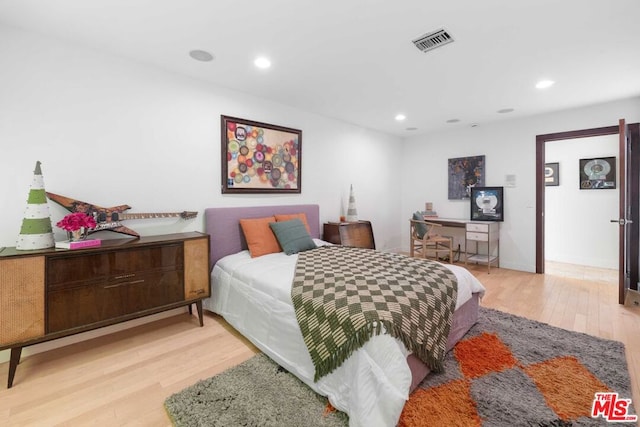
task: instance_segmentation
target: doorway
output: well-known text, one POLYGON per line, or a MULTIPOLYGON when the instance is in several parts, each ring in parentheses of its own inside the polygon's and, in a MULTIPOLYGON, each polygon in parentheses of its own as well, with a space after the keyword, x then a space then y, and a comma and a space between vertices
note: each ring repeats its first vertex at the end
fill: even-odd
POLYGON ((618 216, 619 198, 617 187, 619 171, 619 144, 618 135, 599 136, 555 141, 544 145, 547 173, 545 183, 545 249, 545 271, 549 274, 551 265, 561 270, 566 267, 568 273, 575 271, 577 278, 591 271, 597 276, 607 277, 617 285, 619 256, 618 225, 610 223, 610 219, 618 216), (601 181, 594 180, 601 177, 606 178, 601 181), (599 185, 591 185, 592 181, 599 185))
POLYGON ((616 134, 620 135, 620 179, 619 194, 621 198, 620 214, 618 218, 612 218, 611 221, 621 221, 619 236, 619 241, 624 250, 620 250, 619 261, 619 303, 624 303, 625 288, 638 289, 639 258, 638 254, 639 228, 638 213, 640 206, 640 167, 637 157, 640 150, 640 124, 636 123, 626 126, 622 119, 619 126, 614 126, 542 135, 536 136, 536 273, 544 274, 545 246, 545 158, 545 144, 556 141, 616 134), (625 224, 625 219, 632 220, 625 224), (626 209, 621 209, 624 204, 626 209))

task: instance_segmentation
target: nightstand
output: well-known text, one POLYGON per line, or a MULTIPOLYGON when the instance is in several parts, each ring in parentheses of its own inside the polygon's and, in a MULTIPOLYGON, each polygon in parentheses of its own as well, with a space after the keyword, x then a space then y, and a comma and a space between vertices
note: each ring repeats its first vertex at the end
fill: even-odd
POLYGON ((323 240, 328 242, 345 246, 358 247, 362 248, 375 249, 375 243, 371 223, 368 221, 358 221, 356 222, 332 222, 324 223, 323 230, 323 240))

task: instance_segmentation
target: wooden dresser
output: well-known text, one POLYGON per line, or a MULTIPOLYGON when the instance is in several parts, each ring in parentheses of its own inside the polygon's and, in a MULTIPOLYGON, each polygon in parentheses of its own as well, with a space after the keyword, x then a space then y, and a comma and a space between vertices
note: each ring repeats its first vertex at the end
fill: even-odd
POLYGON ((121 322, 186 305, 196 304, 200 325, 203 326, 202 300, 210 295, 209 256, 209 235, 192 232, 130 239, 104 239, 101 247, 72 250, 55 249, 35 251, 19 251, 14 248, 5 248, 0 254, 0 350, 11 348, 11 354, 7 387, 11 386, 23 347, 121 322))
POLYGON ((375 242, 372 227, 370 221, 358 221, 356 222, 329 222, 324 224, 323 229, 323 240, 332 243, 347 246, 375 249, 375 242))

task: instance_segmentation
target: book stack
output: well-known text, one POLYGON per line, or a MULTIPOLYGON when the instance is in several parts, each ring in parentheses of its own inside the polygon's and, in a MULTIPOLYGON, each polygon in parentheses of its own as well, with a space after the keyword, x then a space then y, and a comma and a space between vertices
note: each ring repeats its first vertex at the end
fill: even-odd
POLYGON ((101 239, 84 239, 86 240, 72 241, 67 240, 63 241, 55 242, 55 247, 61 249, 79 249, 95 247, 101 246, 101 239))
POLYGON ((438 216, 437 212, 433 209, 433 205, 430 201, 425 204, 425 211, 423 211, 423 215, 425 219, 432 218, 437 218, 438 216))

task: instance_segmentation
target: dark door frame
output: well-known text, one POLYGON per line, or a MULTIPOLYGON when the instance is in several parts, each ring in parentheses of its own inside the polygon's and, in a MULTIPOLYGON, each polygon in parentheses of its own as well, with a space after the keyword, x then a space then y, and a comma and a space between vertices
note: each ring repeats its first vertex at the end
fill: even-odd
MULTIPOLYGON (((545 166, 545 144, 549 142, 571 139, 617 134, 619 134, 619 126, 610 126, 605 127, 563 132, 541 135, 536 135, 536 273, 543 274, 545 257, 544 250, 544 228, 545 194, 544 174, 545 166)), ((639 226, 637 222, 639 193, 638 189, 639 185, 637 179, 629 183, 629 203, 634 210, 631 218, 637 219, 631 225, 633 234, 637 240, 639 226)), ((640 143, 640 123, 628 124, 632 147, 638 147, 640 143)), ((631 269, 630 287, 636 289, 638 281, 638 273, 637 269, 631 269)), ((632 170, 636 169, 636 179, 638 174, 636 161, 638 157, 636 152, 634 156, 630 156, 628 165, 632 170)), ((631 245, 632 252, 627 255, 632 259, 638 260, 638 244, 631 245)))
MULTIPOLYGON (((620 217, 632 220, 632 222, 626 225, 626 263, 628 263, 626 274, 626 285, 631 289, 638 291, 640 280, 640 247, 639 243, 640 237, 640 123, 626 124, 627 136, 628 140, 627 145, 629 149, 627 152, 627 165, 628 169, 626 186, 627 190, 627 206, 628 210, 625 215, 620 217)), ((622 305, 625 297, 624 293, 626 289, 620 289, 619 301, 622 305)))

